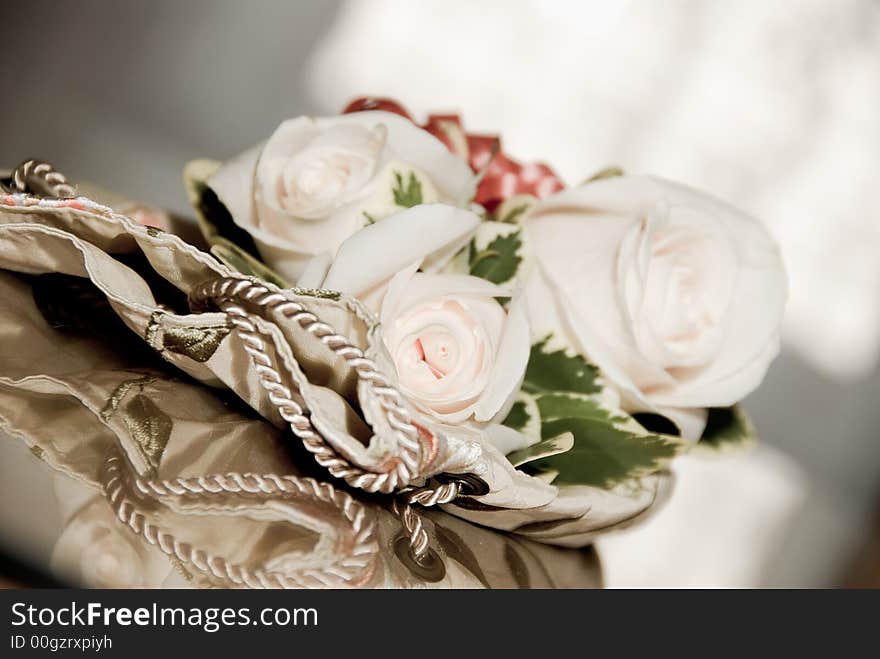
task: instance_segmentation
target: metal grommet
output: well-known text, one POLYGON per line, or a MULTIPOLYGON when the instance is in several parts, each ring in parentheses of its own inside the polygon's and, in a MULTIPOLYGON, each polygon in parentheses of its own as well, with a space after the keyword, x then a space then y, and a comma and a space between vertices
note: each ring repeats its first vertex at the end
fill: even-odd
POLYGON ((432 548, 428 547, 420 558, 414 556, 408 536, 401 535, 396 538, 393 545, 396 556, 413 574, 427 582, 433 583, 438 582, 444 578, 446 574, 445 565, 437 553, 432 548))
POLYGON ((482 496, 489 493, 490 489, 487 483, 480 478, 472 474, 441 474, 436 476, 436 479, 441 482, 457 482, 461 484, 461 496, 482 496))

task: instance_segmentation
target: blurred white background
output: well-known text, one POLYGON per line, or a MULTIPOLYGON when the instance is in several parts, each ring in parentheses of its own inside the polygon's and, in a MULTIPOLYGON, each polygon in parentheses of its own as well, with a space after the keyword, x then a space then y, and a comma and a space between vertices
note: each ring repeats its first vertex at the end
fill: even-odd
MULTIPOLYGON (((0 54, 9 74, 0 109, 0 166, 10 167, 28 156, 49 158, 74 179, 86 179, 188 214, 179 174, 186 160, 200 156, 225 158, 266 137, 282 119, 301 113, 335 113, 355 95, 394 95, 418 115, 434 110, 461 111, 470 130, 502 133, 508 151, 519 158, 547 160, 571 184, 612 163, 632 172, 649 172, 706 189, 763 219, 781 243, 792 283, 782 354, 762 388, 746 401, 764 440, 757 452, 729 461, 688 458, 677 467, 679 486, 670 505, 647 526, 609 538, 600 546, 610 585, 825 585, 838 583, 868 534, 880 487, 880 218, 874 198, 880 167, 880 3, 867 0, 622 1, 439 0, 255 1, 81 1, 73 3, 30 2, 5 12, 0 54)), ((1 493, 16 493, 21 461, 4 460, 0 467, 1 493)), ((11 534, 25 523, 9 506, 1 506, 0 533, 11 534)))

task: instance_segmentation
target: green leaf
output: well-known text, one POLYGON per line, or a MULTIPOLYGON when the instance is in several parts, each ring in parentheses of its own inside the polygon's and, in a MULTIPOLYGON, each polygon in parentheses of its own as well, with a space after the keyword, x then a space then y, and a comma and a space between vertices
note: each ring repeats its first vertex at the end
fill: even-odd
POLYGON ((548 353, 545 349, 550 336, 532 346, 523 387, 525 391, 535 394, 551 392, 568 392, 588 395, 598 393, 602 390, 597 380, 599 373, 598 368, 587 362, 581 355, 569 355, 563 349, 548 353))
POLYGON ((528 210, 530 206, 527 202, 516 206, 505 213, 498 221, 505 223, 509 223, 513 224, 517 222, 520 217, 528 210))
POLYGON ((507 456, 518 465, 527 462, 526 471, 542 478, 552 477, 555 482, 563 484, 582 484, 605 487, 655 472, 686 447, 686 443, 678 438, 648 432, 630 416, 619 410, 609 409, 603 394, 598 368, 579 355, 570 354, 563 350, 548 351, 549 336, 532 346, 522 390, 533 396, 540 420, 540 443, 507 456), (570 449, 559 438, 568 436, 572 439, 570 449), (560 449, 540 455, 541 450, 560 449))
POLYGON ((565 418, 594 418, 605 419, 609 418, 607 410, 602 407, 597 399, 574 394, 562 393, 552 393, 543 395, 536 400, 542 421, 552 421, 565 418))
POLYGON ((510 411, 502 424, 519 432, 531 438, 536 442, 540 441, 540 426, 541 422, 539 409, 534 397, 527 393, 521 390, 517 395, 517 399, 512 406, 510 411))
POLYGON ((422 185, 414 173, 410 172, 405 186, 403 178, 399 172, 394 172, 396 184, 393 189, 394 200, 397 205, 402 207, 409 208, 417 205, 423 203, 422 185))
POLYGON ((534 461, 529 466, 544 471, 557 471, 556 482, 568 484, 584 484, 602 487, 609 487, 619 482, 650 474, 660 469, 680 451, 681 444, 673 438, 639 433, 635 428, 627 429, 627 417, 612 415, 606 412, 603 417, 560 418, 542 423, 542 436, 553 437, 569 431, 574 437, 574 446, 570 451, 534 461))
POLYGON ((507 454, 507 458, 515 468, 524 464, 569 451, 574 447, 574 437, 571 432, 566 432, 561 435, 544 440, 522 449, 517 450, 507 454))
POLYGON ((520 400, 515 402, 507 416, 501 424, 519 431, 525 428, 529 421, 529 415, 527 411, 525 402, 520 400))
POLYGON ((710 408, 706 427, 697 445, 698 447, 716 450, 743 449, 751 447, 757 440, 754 427, 743 408, 739 405, 724 408, 710 408))
POLYGON ((480 277, 496 284, 500 284, 513 279, 522 260, 518 253, 522 245, 520 230, 504 235, 500 235, 495 238, 482 250, 478 250, 472 240, 469 261, 471 275, 480 277))

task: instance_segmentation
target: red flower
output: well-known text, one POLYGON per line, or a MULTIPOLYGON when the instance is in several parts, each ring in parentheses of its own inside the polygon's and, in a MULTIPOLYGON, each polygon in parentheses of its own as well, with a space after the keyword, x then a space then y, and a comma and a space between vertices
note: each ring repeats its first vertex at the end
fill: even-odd
MULTIPOLYGON (((550 167, 542 163, 521 164, 503 153, 500 138, 493 135, 478 135, 466 133, 459 115, 430 115, 427 122, 421 127, 442 141, 451 152, 466 159, 474 172, 483 174, 477 190, 475 201, 491 212, 507 199, 518 194, 529 194, 542 198, 563 189, 564 185, 550 167)), ((411 114, 399 103, 390 98, 364 98, 355 99, 344 108, 343 113, 371 110, 382 110, 395 113, 415 122, 411 114)))

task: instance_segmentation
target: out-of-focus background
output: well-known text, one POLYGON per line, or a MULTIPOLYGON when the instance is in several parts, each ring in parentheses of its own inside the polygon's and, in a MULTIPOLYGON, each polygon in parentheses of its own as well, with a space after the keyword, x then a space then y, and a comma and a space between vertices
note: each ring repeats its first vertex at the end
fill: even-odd
MULTIPOLYGON (((508 152, 520 158, 546 160, 571 184, 608 165, 661 175, 713 192, 763 219, 781 243, 792 283, 782 352, 762 388, 746 401, 763 440, 758 450, 732 459, 685 458, 676 467, 679 485, 669 505, 647 525, 602 539, 599 548, 609 586, 787 586, 880 585, 880 212, 876 203, 880 165, 880 3, 869 0, 744 0, 596 1, 528 0, 373 0, 271 1, 193 0, 30 2, 4 6, 0 57, 6 73, 0 105, 0 169, 28 157, 48 158, 74 179, 89 181, 189 215, 179 173, 187 160, 201 156, 223 159, 268 136, 282 119, 304 113, 336 113, 355 95, 394 95, 419 117, 432 110, 460 110, 469 129, 502 134, 508 152)), ((38 565, 47 563, 55 535, 52 486, 31 455, 5 441, 0 470, 0 544, 38 565)))

